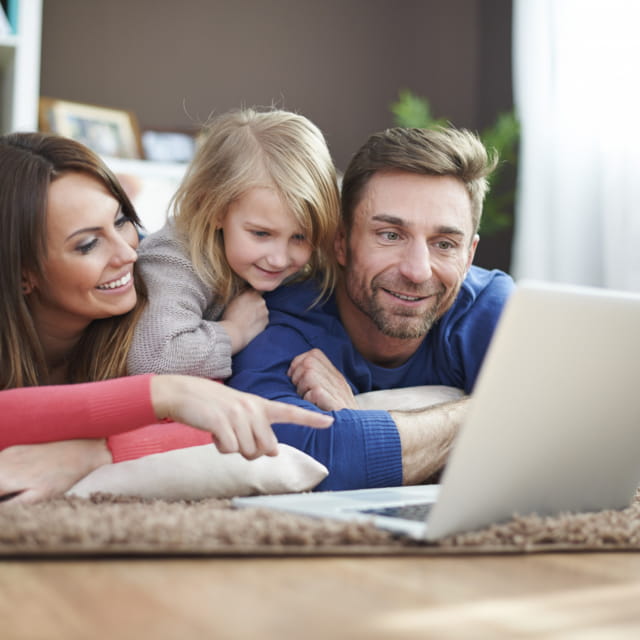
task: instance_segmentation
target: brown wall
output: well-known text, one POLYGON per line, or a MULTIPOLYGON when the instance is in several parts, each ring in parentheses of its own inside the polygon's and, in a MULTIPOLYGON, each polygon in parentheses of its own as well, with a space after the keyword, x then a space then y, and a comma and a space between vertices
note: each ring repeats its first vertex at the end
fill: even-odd
MULTIPOLYGON (((370 133, 393 125, 389 106, 403 87, 430 99, 435 115, 449 118, 457 125, 479 130, 492 122, 499 111, 511 108, 511 0, 90 0, 46 0, 44 4, 42 52, 41 93, 51 97, 134 110, 143 128, 188 129, 212 113, 240 106, 277 104, 308 116, 324 131, 338 169, 344 170, 352 154, 370 133)), ((481 241, 475 263, 509 270, 511 233, 505 232, 481 241)))
POLYGON ((49 0, 44 2, 41 89, 42 95, 133 110, 144 128, 184 128, 210 114, 239 106, 276 104, 306 114, 324 130, 338 168, 343 169, 354 151, 371 132, 392 124, 389 106, 403 86, 429 98, 437 115, 447 116, 460 126, 481 127, 492 119, 496 111, 511 105, 510 54, 510 0, 180 0, 112 0, 101 2, 82 0, 49 0))

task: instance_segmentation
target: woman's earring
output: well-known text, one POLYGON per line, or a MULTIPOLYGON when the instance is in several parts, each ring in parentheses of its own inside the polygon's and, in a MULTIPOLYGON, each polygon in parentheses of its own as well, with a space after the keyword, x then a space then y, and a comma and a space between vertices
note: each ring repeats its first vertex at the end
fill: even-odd
POLYGON ((21 286, 21 288, 22 294, 26 296, 26 295, 30 294, 33 288, 31 284, 26 281, 22 281, 21 286))

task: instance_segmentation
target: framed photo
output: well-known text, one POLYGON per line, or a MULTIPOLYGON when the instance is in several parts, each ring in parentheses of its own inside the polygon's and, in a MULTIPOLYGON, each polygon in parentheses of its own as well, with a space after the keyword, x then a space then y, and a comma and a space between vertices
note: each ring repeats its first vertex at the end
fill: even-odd
POLYGON ((141 141, 145 158, 150 161, 174 163, 189 163, 195 154, 196 146, 196 138, 194 133, 185 131, 146 130, 141 133, 141 141))
POLYGON ((119 158, 139 159, 143 157, 139 126, 134 113, 129 111, 42 97, 40 101, 39 116, 39 127, 41 131, 55 133, 79 141, 101 155, 119 158))

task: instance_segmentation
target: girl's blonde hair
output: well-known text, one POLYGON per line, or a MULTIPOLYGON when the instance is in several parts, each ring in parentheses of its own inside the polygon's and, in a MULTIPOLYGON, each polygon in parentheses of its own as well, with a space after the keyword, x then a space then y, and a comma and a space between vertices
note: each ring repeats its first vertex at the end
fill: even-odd
POLYGON ((330 293, 335 285, 337 269, 333 255, 333 243, 339 220, 339 194, 335 169, 322 132, 305 117, 288 111, 273 109, 264 111, 242 109, 228 112, 212 119, 203 129, 199 146, 185 177, 172 202, 176 227, 186 245, 196 272, 219 296, 219 303, 226 305, 243 287, 243 280, 231 270, 226 259, 222 234, 219 228, 230 204, 251 188, 268 186, 274 188, 293 214, 312 247, 312 255, 301 276, 318 278, 320 289, 319 299, 330 293))
MULTIPOLYGON (((128 197, 115 177, 98 156, 83 145, 68 138, 38 133, 15 133, 0 137, 0 288, 2 292, 0 305, 0 390, 28 386, 37 386, 47 382, 49 373, 42 345, 21 287, 24 272, 30 272, 43 277, 43 267, 47 254, 46 235, 47 196, 50 183, 71 172, 80 172, 100 181, 119 203, 124 214, 139 228, 140 221, 128 197)), ((140 276, 134 271, 137 296, 136 307, 124 315, 96 320, 90 323, 72 353, 67 355, 68 367, 67 382, 83 382, 107 379, 125 375, 127 354, 137 320, 147 300, 146 290, 140 276)))

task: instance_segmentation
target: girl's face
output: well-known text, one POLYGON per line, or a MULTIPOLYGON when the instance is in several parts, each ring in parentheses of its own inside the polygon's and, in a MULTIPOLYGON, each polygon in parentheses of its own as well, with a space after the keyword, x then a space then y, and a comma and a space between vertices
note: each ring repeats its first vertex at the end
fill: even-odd
POLYGON ((84 329, 92 320, 124 314, 134 307, 136 299, 133 277, 133 267, 137 257, 138 235, 133 223, 122 212, 119 203, 98 180, 79 172, 71 172, 53 181, 49 188, 47 202, 47 255, 43 265, 43 276, 25 274, 32 289, 27 301, 38 324, 62 331, 84 329))
POLYGON ((288 277, 302 269, 311 256, 312 249, 301 228, 288 208, 274 189, 263 187, 256 187, 250 189, 230 205, 221 226, 223 233, 226 258, 232 270, 252 287, 259 291, 270 291, 276 288, 288 277))

